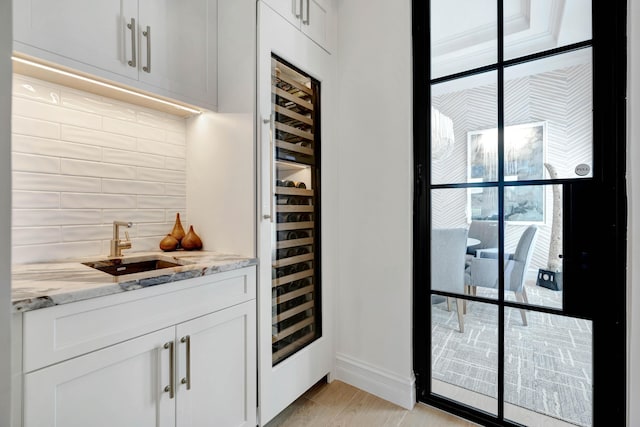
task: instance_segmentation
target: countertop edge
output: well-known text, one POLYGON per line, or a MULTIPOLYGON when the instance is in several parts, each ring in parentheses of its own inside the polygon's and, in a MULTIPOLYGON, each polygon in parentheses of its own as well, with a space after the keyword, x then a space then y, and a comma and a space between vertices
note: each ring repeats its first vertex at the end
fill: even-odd
POLYGON ((73 260, 65 260, 61 262, 17 265, 12 267, 12 313, 20 313, 125 292, 240 269, 258 264, 258 259, 239 255, 210 252, 166 253, 145 252, 127 255, 122 258, 158 256, 170 257, 190 263, 181 266, 148 272, 116 277, 83 265, 83 261, 99 259, 99 257, 73 260))

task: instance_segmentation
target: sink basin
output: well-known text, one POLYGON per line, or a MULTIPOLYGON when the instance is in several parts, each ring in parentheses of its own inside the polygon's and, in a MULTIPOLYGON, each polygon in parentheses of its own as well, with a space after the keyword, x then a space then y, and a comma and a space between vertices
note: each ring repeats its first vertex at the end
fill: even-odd
POLYGON ((141 260, 137 259, 123 259, 117 258, 115 259, 109 259, 92 262, 84 262, 82 264, 109 274, 113 276, 118 276, 136 273, 151 271, 183 266, 183 264, 179 264, 174 262, 163 259, 145 259, 141 260))

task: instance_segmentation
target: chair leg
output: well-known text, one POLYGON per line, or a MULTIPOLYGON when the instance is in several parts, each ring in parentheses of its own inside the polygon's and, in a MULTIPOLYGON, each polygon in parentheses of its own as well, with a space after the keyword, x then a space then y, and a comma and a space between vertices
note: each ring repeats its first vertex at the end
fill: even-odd
POLYGON ((456 301, 458 319, 459 325, 459 329, 461 333, 464 333, 464 329, 463 308, 463 300, 457 298, 456 301))
POLYGON ((522 296, 525 303, 528 304, 528 297, 526 292, 526 288, 523 284, 522 289, 522 296))
MULTIPOLYGON (((463 314, 467 315, 467 301, 466 298, 463 302, 463 314)), ((470 293, 470 286, 466 285, 464 285, 464 293, 465 295, 469 295, 470 293)))
MULTIPOLYGON (((515 292, 516 300, 521 303, 528 303, 528 300, 525 293, 523 287, 523 292, 515 292)), ((526 315, 526 310, 522 309, 520 309, 523 325, 526 326, 528 325, 526 315)))
POLYGON ((446 297, 447 307, 447 311, 451 311, 451 299, 450 297, 446 297))

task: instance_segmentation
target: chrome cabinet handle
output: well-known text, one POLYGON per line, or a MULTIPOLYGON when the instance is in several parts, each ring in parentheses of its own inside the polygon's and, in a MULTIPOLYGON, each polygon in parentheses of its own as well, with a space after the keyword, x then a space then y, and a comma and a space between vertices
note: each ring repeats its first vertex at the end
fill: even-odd
POLYGON ((170 353, 169 352, 170 374, 170 384, 164 387, 164 392, 169 392, 170 399, 174 398, 175 389, 174 380, 175 375, 174 368, 174 359, 175 355, 174 348, 174 343, 175 342, 171 341, 164 344, 164 349, 169 349, 170 353))
MULTIPOLYGON (((309 5, 310 7, 309 1, 311 0, 306 0, 306 19, 303 18, 302 23, 308 25, 309 25, 310 19, 309 12, 309 5)), ((301 0, 302 3, 303 0, 301 0)))
POLYGON ((127 28, 130 29, 131 33, 131 39, 132 57, 130 61, 128 61, 128 65, 135 68, 137 66, 136 57, 136 29, 135 18, 131 18, 131 22, 127 24, 127 28))
POLYGON ((300 18, 301 17, 301 13, 302 5, 303 0, 293 0, 293 11, 296 18, 300 18))
POLYGON ((142 67, 144 72, 150 73, 151 71, 151 41, 150 26, 147 26, 145 31, 142 33, 145 38, 146 36, 147 44, 147 65, 142 67))
POLYGON ((191 386, 191 380, 190 382, 191 374, 190 351, 190 337, 191 336, 187 335, 181 338, 181 343, 186 343, 186 377, 181 379, 181 383, 186 385, 187 390, 190 390, 191 386))

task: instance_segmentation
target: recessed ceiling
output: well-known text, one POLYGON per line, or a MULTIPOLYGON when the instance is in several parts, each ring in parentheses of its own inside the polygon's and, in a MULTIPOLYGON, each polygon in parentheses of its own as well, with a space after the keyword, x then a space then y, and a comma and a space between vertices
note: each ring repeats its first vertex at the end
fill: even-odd
MULTIPOLYGON (((481 66, 495 63, 497 59, 497 11, 496 0, 431 0, 431 26, 432 78, 443 76, 481 66)), ((583 0, 504 0, 504 30, 505 34, 504 55, 506 60, 590 39, 591 35, 591 10, 590 3, 583 0)))

